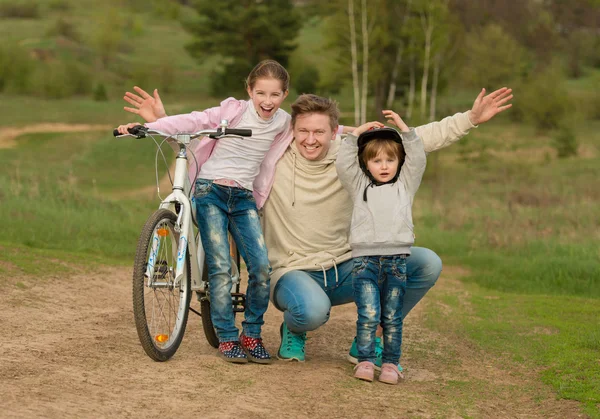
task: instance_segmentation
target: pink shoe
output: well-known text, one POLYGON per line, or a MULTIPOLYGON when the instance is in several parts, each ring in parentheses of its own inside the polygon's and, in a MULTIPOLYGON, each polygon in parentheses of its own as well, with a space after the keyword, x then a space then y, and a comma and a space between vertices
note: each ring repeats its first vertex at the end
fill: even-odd
POLYGON ((372 382, 374 377, 374 364, 368 361, 364 361, 357 364, 354 368, 355 373, 354 377, 365 381, 372 382))
POLYGON ((404 379, 403 373, 398 370, 397 365, 390 363, 385 363, 382 365, 381 372, 379 377, 379 381, 384 383, 393 385, 397 384, 399 379, 404 379))

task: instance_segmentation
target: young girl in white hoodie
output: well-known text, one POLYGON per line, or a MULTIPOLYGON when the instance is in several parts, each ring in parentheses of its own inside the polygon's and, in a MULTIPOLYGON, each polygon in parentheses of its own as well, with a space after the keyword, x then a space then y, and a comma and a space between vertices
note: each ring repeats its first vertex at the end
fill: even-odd
POLYGON ((367 381, 373 381, 376 358, 375 339, 377 326, 381 324, 383 328, 383 348, 380 381, 389 384, 396 384, 401 376, 398 366, 401 350, 403 318, 402 311, 407 278, 406 259, 414 242, 411 206, 426 166, 426 158, 423 143, 413 129, 409 130, 400 117, 392 111, 384 111, 384 115, 401 130, 401 134, 393 128, 387 128, 378 122, 370 122, 357 128, 342 142, 336 163, 339 179, 351 195, 354 203, 350 237, 354 265, 352 276, 355 301, 358 309, 357 334, 358 364, 355 368, 355 377, 367 381))

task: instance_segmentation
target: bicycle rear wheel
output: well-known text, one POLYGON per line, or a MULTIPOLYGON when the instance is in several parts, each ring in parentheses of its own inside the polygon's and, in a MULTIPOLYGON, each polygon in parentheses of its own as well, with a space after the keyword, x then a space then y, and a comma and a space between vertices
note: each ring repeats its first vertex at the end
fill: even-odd
POLYGON ((190 256, 187 250, 184 262, 184 274, 179 282, 174 281, 177 264, 179 235, 175 230, 176 214, 165 209, 160 209, 151 215, 143 227, 138 243, 133 274, 133 308, 137 333, 143 348, 149 357, 156 361, 166 361, 174 355, 182 341, 187 322, 189 305, 191 296, 190 276, 190 256))
MULTIPOLYGON (((202 323, 204 333, 208 343, 214 348, 218 348, 219 344, 219 340, 211 318, 210 309, 211 305, 210 300, 210 292, 198 292, 198 298, 200 302, 202 323)), ((239 300, 243 301, 245 306, 245 297, 235 297, 236 295, 240 295, 240 274, 238 266, 239 266, 240 256, 236 246, 231 237, 230 238, 231 272, 232 279, 237 277, 237 282, 232 289, 232 308, 235 317, 236 312, 243 311, 243 308, 237 308, 235 303, 239 300)), ((208 268, 205 262, 202 271, 202 280, 208 285, 208 268)))

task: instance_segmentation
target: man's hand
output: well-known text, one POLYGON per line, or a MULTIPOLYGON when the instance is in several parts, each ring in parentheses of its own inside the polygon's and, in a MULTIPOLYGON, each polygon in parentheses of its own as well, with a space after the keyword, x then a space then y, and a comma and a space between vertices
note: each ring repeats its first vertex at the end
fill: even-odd
POLYGON ((380 122, 376 121, 372 121, 374 122, 368 122, 356 128, 352 131, 352 134, 358 137, 359 136, 363 133, 371 129, 376 128, 383 128, 384 124, 380 122))
POLYGON ((397 126, 402 132, 409 132, 409 128, 402 119, 397 113, 391 110, 383 110, 382 112, 384 116, 388 121, 390 123, 393 125, 397 126))
POLYGON ((134 108, 124 107, 124 110, 140 116, 147 122, 153 122, 160 118, 167 116, 164 107, 157 90, 155 89, 152 96, 142 89, 134 85, 134 89, 139 95, 127 91, 123 99, 136 107, 134 108))
POLYGON ((485 96, 486 91, 484 87, 477 97, 469 114, 469 118, 474 126, 488 121, 494 117, 497 114, 513 106, 510 104, 504 105, 513 98, 512 89, 504 87, 485 96))

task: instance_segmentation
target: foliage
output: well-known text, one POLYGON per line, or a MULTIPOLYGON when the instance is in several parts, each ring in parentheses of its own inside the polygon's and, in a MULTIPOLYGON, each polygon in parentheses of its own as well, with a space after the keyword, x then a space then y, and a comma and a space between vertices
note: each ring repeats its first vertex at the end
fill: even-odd
POLYGON ((559 129, 558 134, 554 138, 553 145, 557 152, 558 158, 563 158, 575 156, 577 155, 577 150, 578 144, 576 136, 573 130, 568 126, 564 126, 559 129))
POLYGON ((67 11, 71 9, 71 5, 68 0, 50 0, 48 3, 48 8, 51 10, 63 12, 67 11))
POLYGON ((520 92, 518 102, 516 102, 513 110, 518 118, 522 118, 527 121, 531 121, 537 128, 542 130, 549 129, 555 129, 561 127, 564 119, 574 108, 565 85, 563 71, 557 62, 545 69, 532 72, 522 83, 518 88, 520 92))
POLYGON ((458 77, 465 85, 479 88, 484 87, 491 88, 495 86, 505 85, 512 81, 518 80, 524 76, 528 64, 527 51, 511 36, 500 26, 496 24, 490 24, 478 30, 474 30, 466 39, 463 52, 464 62, 458 77))
POLYGON ((593 66, 600 67, 600 37, 595 31, 587 29, 574 29, 563 41, 563 48, 567 62, 568 77, 578 78, 584 75, 584 68, 587 66, 593 66))
POLYGON ((35 91, 45 97, 50 98, 59 99, 77 95, 86 95, 92 92, 92 76, 83 65, 70 61, 65 62, 57 61, 40 64, 36 69, 34 83, 35 91))
POLYGON ((218 67, 214 68, 211 83, 213 93, 218 96, 236 94, 242 94, 245 90, 244 81, 250 71, 259 61, 269 58, 280 62, 283 66, 287 66, 289 56, 295 47, 294 41, 300 26, 297 13, 291 0, 279 0, 260 2, 252 0, 222 0, 217 8, 212 0, 199 0, 195 4, 199 17, 190 22, 185 23, 184 27, 193 35, 194 39, 186 48, 201 64, 211 55, 217 55, 222 58, 218 67))
POLYGON ((318 70, 316 66, 311 64, 306 64, 303 68, 301 73, 299 74, 294 83, 295 88, 298 94, 309 93, 316 93, 319 83, 319 74, 318 70))
POLYGON ((91 43, 94 48, 99 59, 105 68, 110 62, 114 61, 116 55, 124 42, 124 29, 126 24, 125 20, 116 8, 111 7, 100 16, 94 23, 93 31, 91 35, 91 43))
POLYGON ((107 101, 108 97, 106 89, 104 83, 98 83, 95 88, 93 92, 93 96, 94 100, 99 101, 107 101))
POLYGON ((0 46, 0 92, 7 91, 14 93, 23 94, 28 93, 30 82, 30 77, 34 68, 34 64, 25 51, 16 45, 5 44, 0 46))
POLYGON ((81 36, 71 21, 59 16, 52 28, 48 31, 48 35, 53 36, 61 36, 76 42, 78 42, 81 40, 81 36))
POLYGON ((39 5, 36 1, 30 0, 31 1, 13 2, 14 1, 0 3, 0 18, 8 18, 31 19, 40 19, 40 9, 39 5))

